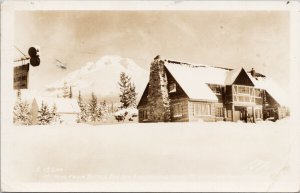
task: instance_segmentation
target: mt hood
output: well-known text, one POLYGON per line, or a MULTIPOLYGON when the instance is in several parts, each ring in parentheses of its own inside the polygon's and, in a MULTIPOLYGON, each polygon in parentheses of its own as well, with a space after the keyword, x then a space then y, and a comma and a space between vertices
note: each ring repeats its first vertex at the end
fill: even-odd
POLYGON ((62 96, 64 83, 66 82, 68 86, 72 87, 73 96, 77 96, 80 89, 82 95, 90 95, 93 91, 97 96, 109 97, 113 97, 118 96, 120 91, 118 83, 120 80, 120 73, 123 72, 127 74, 135 85, 138 93, 138 97, 141 95, 148 81, 148 72, 135 63, 132 59, 124 58, 117 56, 103 56, 96 63, 90 62, 85 65, 79 69, 72 72, 68 74, 64 78, 53 83, 47 86, 46 87, 43 92, 43 95, 55 97, 58 96, 62 96))

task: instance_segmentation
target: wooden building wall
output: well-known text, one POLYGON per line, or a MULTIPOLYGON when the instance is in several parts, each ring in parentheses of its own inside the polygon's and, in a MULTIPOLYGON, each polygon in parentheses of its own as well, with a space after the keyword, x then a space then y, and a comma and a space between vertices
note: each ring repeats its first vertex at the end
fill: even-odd
POLYGON ((216 121, 215 112, 215 104, 210 102, 198 101, 189 101, 188 104, 189 120, 190 121, 203 121, 212 122, 216 121), (195 115, 194 112, 194 104, 209 104, 211 107, 211 115, 195 115))
POLYGON ((188 99, 186 98, 182 98, 180 99, 173 99, 170 101, 171 107, 171 121, 174 122, 188 122, 189 120, 188 102, 188 99), (174 106, 180 103, 181 105, 182 115, 180 116, 175 116, 174 113, 174 106))

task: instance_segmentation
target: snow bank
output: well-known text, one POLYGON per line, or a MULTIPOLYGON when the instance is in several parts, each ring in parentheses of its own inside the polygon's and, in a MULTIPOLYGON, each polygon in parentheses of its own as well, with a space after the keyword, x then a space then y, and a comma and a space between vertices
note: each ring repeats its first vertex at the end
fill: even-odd
POLYGON ((150 191, 270 191, 282 191, 281 187, 293 189, 297 181, 297 171, 294 166, 296 162, 291 153, 297 147, 292 143, 294 134, 288 118, 277 122, 261 122, 257 124, 224 122, 208 123, 153 123, 127 124, 92 126, 85 124, 71 124, 58 127, 52 126, 43 126, 15 127, 2 131, 2 154, 1 158, 2 168, 2 180, 3 190, 12 189, 16 190, 39 191, 59 190, 68 191, 84 191, 150 191))

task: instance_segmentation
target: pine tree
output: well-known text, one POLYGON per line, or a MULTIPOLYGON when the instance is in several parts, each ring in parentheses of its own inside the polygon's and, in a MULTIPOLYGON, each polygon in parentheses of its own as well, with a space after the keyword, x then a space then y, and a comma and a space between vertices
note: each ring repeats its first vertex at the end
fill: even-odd
POLYGON ((50 123, 52 119, 52 117, 47 104, 45 104, 42 102, 41 108, 38 112, 37 121, 38 119, 38 124, 41 125, 46 125, 50 124, 50 123))
POLYGON ((135 87, 134 83, 131 83, 129 88, 130 92, 130 106, 136 108, 137 104, 136 106, 136 98, 137 94, 135 90, 136 90, 135 87))
POLYGON ((97 110, 97 98, 93 92, 92 93, 91 98, 89 104, 89 117, 90 121, 94 121, 93 122, 97 120, 98 113, 97 110))
POLYGON ((21 92, 19 88, 17 91, 17 95, 15 104, 13 110, 13 122, 17 124, 19 124, 20 119, 19 118, 19 117, 21 113, 21 102, 22 104, 21 96, 21 92))
POLYGON ((79 90, 78 100, 78 104, 80 108, 80 113, 78 115, 77 121, 80 122, 86 122, 88 121, 88 117, 87 106, 84 102, 81 96, 81 92, 79 90))
POLYGON ((109 110, 108 111, 108 107, 106 101, 104 100, 102 104, 102 111, 104 115, 107 115, 109 110))
POLYGON ((68 98, 69 96, 69 89, 66 81, 64 82, 63 91, 63 98, 68 98))
POLYGON ((69 90, 69 98, 72 98, 73 94, 72 93, 72 87, 70 85, 69 90))
POLYGON ((29 105, 26 101, 22 101, 21 96, 21 92, 19 89, 17 92, 17 97, 16 102, 14 106, 13 112, 14 118, 13 116, 13 121, 15 124, 24 125, 30 125, 31 123, 31 114, 29 105))
POLYGON ((102 105, 97 105, 96 112, 97 116, 96 114, 96 119, 97 121, 101 121, 103 116, 103 112, 102 105))
POLYGON ((57 108, 56 104, 53 104, 51 111, 51 116, 50 114, 51 118, 51 122, 56 122, 60 121, 60 116, 57 112, 57 108))
POLYGON ((130 78, 123 72, 121 72, 120 76, 120 80, 119 84, 120 88, 120 92, 121 92, 119 96, 120 97, 120 101, 122 104, 122 108, 126 108, 130 106, 130 78))
POLYGON ((119 81, 120 90, 121 94, 119 95, 120 99, 120 101, 122 104, 122 108, 135 107, 136 107, 136 98, 137 94, 135 90, 135 86, 134 83, 131 82, 131 78, 123 72, 120 75, 120 83, 119 81))

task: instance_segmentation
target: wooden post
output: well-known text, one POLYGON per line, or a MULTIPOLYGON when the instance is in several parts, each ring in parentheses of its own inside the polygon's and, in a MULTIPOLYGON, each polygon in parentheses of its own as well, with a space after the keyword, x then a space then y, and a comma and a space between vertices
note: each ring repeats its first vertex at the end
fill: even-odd
POLYGON ((255 112, 254 105, 252 108, 253 119, 253 123, 256 123, 255 112))

